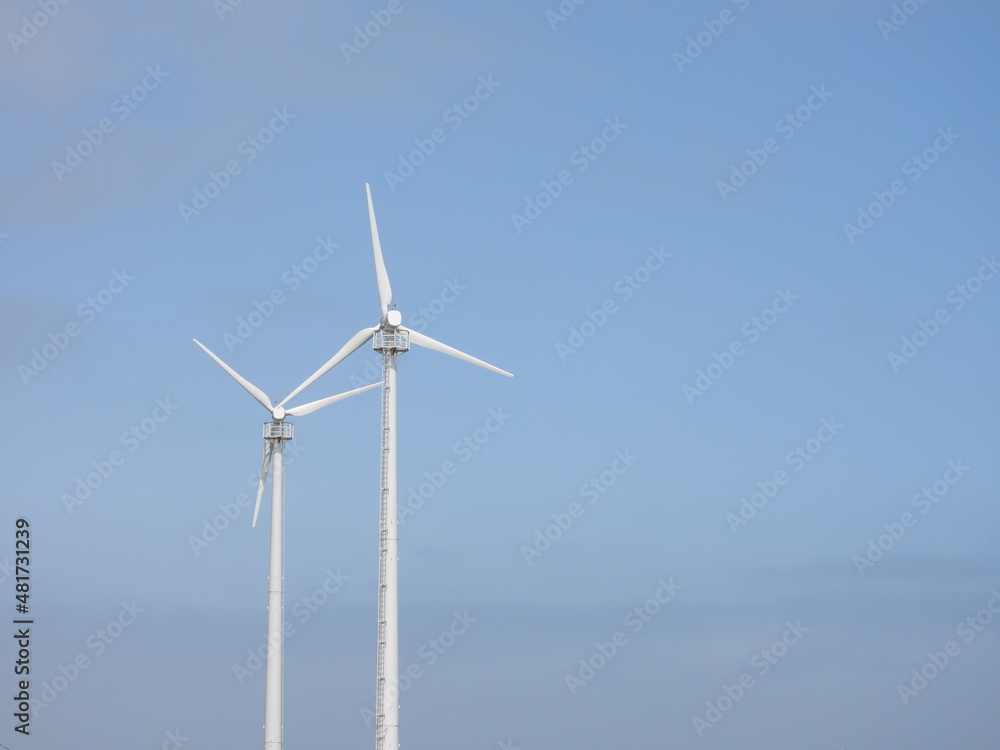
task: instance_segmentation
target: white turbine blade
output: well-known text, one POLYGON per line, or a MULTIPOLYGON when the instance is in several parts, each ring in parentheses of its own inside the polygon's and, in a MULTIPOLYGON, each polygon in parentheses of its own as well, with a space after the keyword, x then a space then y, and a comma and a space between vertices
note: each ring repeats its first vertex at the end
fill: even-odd
POLYGON ((371 232, 374 251, 375 264, 378 290, 382 314, 386 314, 392 301, 392 292, 382 254, 378 233, 370 188, 366 182, 366 188, 368 203, 371 232))
POLYGON ((194 342, 203 350, 264 407, 270 412, 272 411, 272 405, 270 400, 264 392, 241 376, 199 341, 194 338, 194 342))
POLYGON ((373 337, 376 328, 365 328, 356 334, 328 361, 312 375, 281 401, 277 406, 282 406, 306 388, 373 337))
POLYGON ((295 407, 286 410, 286 414, 295 417, 303 416, 331 404, 379 386, 382 383, 374 383, 353 390, 312 402, 295 407))
POLYGON ((255 506, 252 526, 255 528, 267 477, 272 455, 272 442, 269 440, 265 440, 264 455, 255 506))
POLYGON ((513 374, 442 343, 423 334, 400 326, 399 329, 407 332, 409 337, 409 341, 420 346, 446 354, 509 377, 513 377, 513 374))

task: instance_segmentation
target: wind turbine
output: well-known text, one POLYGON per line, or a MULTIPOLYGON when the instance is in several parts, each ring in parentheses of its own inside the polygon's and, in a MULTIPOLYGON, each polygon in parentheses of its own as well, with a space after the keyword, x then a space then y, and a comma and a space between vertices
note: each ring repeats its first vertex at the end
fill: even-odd
POLYGON ((284 501, 283 490, 283 444, 294 437, 293 424, 284 421, 286 416, 303 416, 333 403, 371 389, 380 385, 376 383, 330 397, 286 409, 282 405, 288 398, 275 406, 264 392, 241 376, 199 341, 193 340, 204 351, 271 414, 272 420, 263 425, 264 453, 252 524, 255 528, 270 465, 273 463, 268 603, 267 646, 266 652, 264 750, 281 750, 283 723, 283 584, 284 501))
POLYGON ((397 424, 396 361, 398 355, 406 352, 412 344, 443 353, 510 377, 512 374, 402 325, 402 316, 392 303, 392 292, 382 254, 370 189, 366 183, 367 197, 381 315, 378 325, 360 330, 327 362, 277 406, 280 407, 372 338, 373 348, 383 355, 383 396, 382 421, 379 597, 376 705, 376 750, 395 750, 399 747, 398 726, 399 695, 398 616, 397 424))

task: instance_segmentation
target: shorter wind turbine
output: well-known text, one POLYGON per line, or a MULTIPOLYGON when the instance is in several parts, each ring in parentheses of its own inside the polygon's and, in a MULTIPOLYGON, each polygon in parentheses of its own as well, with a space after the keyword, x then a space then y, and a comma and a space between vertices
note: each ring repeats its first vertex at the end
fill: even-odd
POLYGON ((272 420, 263 425, 264 455, 253 519, 255 527, 269 469, 273 463, 267 637, 265 691, 264 750, 281 750, 283 721, 283 544, 284 538, 283 443, 294 438, 293 424, 284 421, 286 416, 303 416, 333 403, 376 387, 381 384, 376 383, 333 396, 287 409, 280 405, 275 406, 264 392, 241 376, 195 338, 195 343, 204 351, 271 414, 272 420))

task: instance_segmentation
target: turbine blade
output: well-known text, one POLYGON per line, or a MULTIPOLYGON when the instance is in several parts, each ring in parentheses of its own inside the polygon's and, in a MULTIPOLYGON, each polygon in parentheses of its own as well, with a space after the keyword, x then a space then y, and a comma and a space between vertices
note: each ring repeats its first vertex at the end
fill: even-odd
POLYGON ((303 416, 333 403, 350 397, 379 386, 382 383, 374 383, 353 390, 312 402, 295 407, 286 410, 286 414, 295 417, 303 416))
POLYGON ((370 188, 366 182, 366 189, 373 246, 378 290, 382 314, 386 314, 392 302, 392 292, 382 254, 378 233, 370 188))
POLYGON ((513 377, 513 374, 442 343, 423 334, 400 326, 400 330, 404 330, 408 333, 410 342, 426 348, 446 354, 509 377, 513 377))
POLYGON ((328 361, 312 375, 281 401, 277 406, 282 406, 314 382, 337 364, 359 348, 366 342, 372 338, 376 328, 364 328, 356 334, 328 361))
POLYGON ((270 400, 264 392, 241 376, 199 341, 194 338, 194 342, 203 350, 235 380, 252 396, 263 406, 267 409, 269 413, 272 411, 272 405, 270 400))
POLYGON ((272 442, 269 440, 265 440, 264 454, 254 512, 252 526, 255 527, 257 520, 263 494, 270 465, 272 454, 272 442))

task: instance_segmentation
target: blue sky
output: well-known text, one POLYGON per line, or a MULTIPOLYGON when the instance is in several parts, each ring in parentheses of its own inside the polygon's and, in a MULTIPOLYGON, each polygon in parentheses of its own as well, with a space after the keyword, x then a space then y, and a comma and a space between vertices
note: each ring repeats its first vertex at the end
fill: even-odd
MULTIPOLYGON (((413 671, 401 704, 401 745, 408 748, 770 747, 779 750, 994 748, 1000 648, 996 434, 998 349, 996 8, 984 3, 797 2, 613 3, 304 2, 43 3, 15 0, 0 9, 0 86, 5 104, 0 223, 3 385, 11 411, 3 521, 11 540, 18 517, 31 522, 31 736, 17 735, 10 709, 0 734, 11 750, 70 746, 225 748, 260 742, 264 675, 253 663, 265 629, 267 527, 251 528, 247 478, 259 467, 263 411, 190 341, 197 337, 276 401, 379 315, 363 184, 371 183, 387 268, 404 323, 516 374, 513 381, 422 349, 399 360, 402 662, 413 671)), ((298 419, 286 481, 287 746, 371 743, 366 714, 374 688, 379 397, 371 392, 298 419)), ((299 399, 321 398, 379 377, 367 347, 334 369, 299 399)), ((14 620, 13 547, 7 546, 0 590, 14 620)), ((3 662, 18 658, 9 637, 3 662)))

